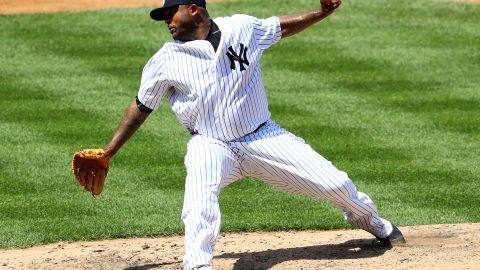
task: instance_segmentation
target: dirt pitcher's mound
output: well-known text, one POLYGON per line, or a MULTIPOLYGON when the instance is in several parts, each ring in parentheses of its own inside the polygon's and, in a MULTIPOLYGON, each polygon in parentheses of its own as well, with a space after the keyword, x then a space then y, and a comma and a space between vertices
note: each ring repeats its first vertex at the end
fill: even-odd
MULTIPOLYGON (((390 249, 380 246, 369 234, 359 230, 253 233, 223 234, 217 246, 213 262, 214 270, 233 269, 237 270, 268 269, 316 270, 321 269, 386 269, 390 270, 403 269, 436 269, 480 269, 480 224, 458 224, 456 225, 430 225, 401 228, 408 241, 407 245, 390 249)), ((183 237, 170 237, 108 240, 93 242, 60 243, 23 249, 0 250, 0 269, 130 269, 182 269, 183 237)))

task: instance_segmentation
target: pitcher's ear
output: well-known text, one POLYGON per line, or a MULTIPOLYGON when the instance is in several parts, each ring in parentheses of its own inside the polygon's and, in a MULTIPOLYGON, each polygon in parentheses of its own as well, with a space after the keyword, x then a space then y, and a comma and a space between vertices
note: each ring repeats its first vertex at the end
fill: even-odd
POLYGON ((193 16, 197 15, 199 11, 199 7, 197 5, 193 4, 189 5, 188 9, 190 14, 193 16))

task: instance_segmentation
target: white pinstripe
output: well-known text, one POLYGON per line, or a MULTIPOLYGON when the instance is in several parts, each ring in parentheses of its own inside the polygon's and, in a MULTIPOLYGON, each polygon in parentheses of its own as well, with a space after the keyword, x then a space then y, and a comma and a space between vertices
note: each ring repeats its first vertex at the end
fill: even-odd
POLYGON ((243 15, 214 19, 223 34, 216 52, 208 41, 198 40, 187 42, 174 41, 165 44, 150 60, 144 68, 138 98, 141 103, 151 109, 157 109, 163 97, 167 97, 173 110, 186 129, 195 134, 189 141, 185 161, 187 172, 182 219, 185 225, 185 247, 184 268, 189 270, 202 265, 209 270, 215 244, 220 230, 221 217, 218 196, 223 187, 245 176, 253 176, 286 191, 309 195, 314 198, 331 201, 335 206, 344 211, 346 220, 356 227, 364 229, 379 237, 386 237, 392 230, 390 222, 380 218, 374 204, 366 194, 358 192, 346 173, 339 170, 299 138, 281 128, 271 120, 260 70, 260 59, 263 51, 282 38, 278 17, 262 20, 243 15), (267 121, 266 125, 254 133, 259 125, 267 121), (247 59, 242 59, 244 51, 247 59))

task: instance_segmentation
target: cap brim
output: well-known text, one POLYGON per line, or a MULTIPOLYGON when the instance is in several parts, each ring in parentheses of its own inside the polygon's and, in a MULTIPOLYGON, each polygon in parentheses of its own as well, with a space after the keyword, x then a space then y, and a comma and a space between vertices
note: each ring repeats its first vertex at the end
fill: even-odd
POLYGON ((164 21, 167 17, 165 13, 165 10, 169 8, 175 7, 181 5, 188 5, 195 4, 200 7, 205 8, 206 8, 206 2, 203 0, 196 1, 180 0, 174 0, 168 2, 170 3, 162 7, 158 8, 155 9, 150 12, 150 16, 153 20, 160 21, 164 21))
POLYGON ((164 21, 166 19, 165 10, 166 8, 170 8, 168 7, 163 7, 155 9, 150 12, 150 16, 153 20, 160 21, 164 21))

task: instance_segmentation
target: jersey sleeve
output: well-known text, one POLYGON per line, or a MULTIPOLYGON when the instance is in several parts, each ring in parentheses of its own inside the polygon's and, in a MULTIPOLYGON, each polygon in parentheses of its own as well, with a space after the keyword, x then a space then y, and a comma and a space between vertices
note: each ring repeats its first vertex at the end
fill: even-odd
POLYGON ((165 95, 169 88, 164 75, 164 63, 159 56, 155 55, 148 61, 143 70, 141 81, 137 97, 138 101, 146 107, 152 110, 156 110, 159 106, 162 99, 165 95))
POLYGON ((253 31, 254 37, 257 43, 262 50, 264 50, 268 48, 277 42, 281 39, 281 30, 280 21, 278 17, 271 17, 266 19, 259 19, 255 18, 253 21, 253 31))

